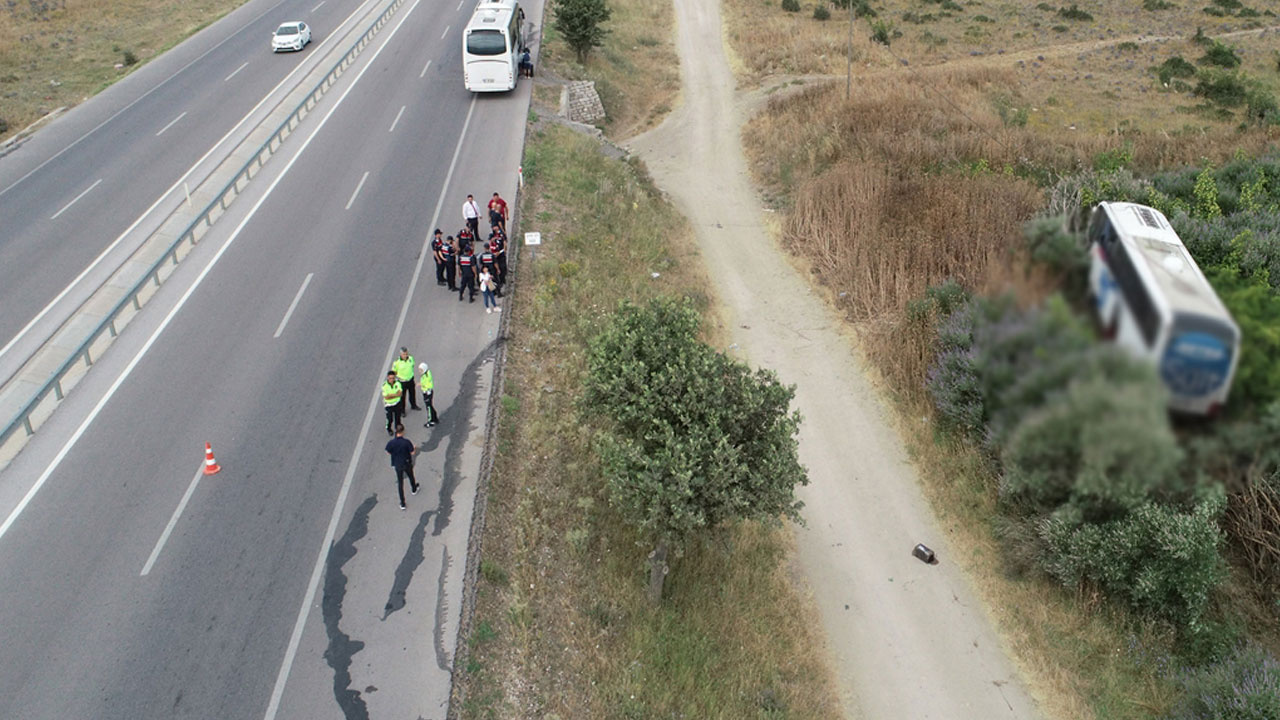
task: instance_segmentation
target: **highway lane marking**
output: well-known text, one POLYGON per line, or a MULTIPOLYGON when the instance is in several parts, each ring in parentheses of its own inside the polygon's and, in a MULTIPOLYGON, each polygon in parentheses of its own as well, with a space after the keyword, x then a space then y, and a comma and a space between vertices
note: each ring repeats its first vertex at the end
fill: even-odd
POLYGON ((370 173, 369 171, 365 171, 350 198, 344 209, 349 210, 360 192, 370 173))
POLYGON ((327 0, 322 0, 320 3, 313 7, 312 11, 311 12, 313 13, 319 10, 319 8, 323 6, 327 0))
POLYGON ((224 77, 224 82, 231 80, 231 79, 247 66, 248 62, 246 61, 234 71, 225 78, 224 77))
POLYGON ((50 218, 51 220, 55 220, 68 209, 92 190, 98 186, 103 180, 100 178, 68 203, 50 218))
POLYGON ((446 28, 444 32, 441 37, 441 39, 444 39, 447 35, 449 31, 451 28, 451 26, 446 26, 446 28))
POLYGON ((157 138, 188 114, 186 110, 155 134, 157 138))
POLYGON ((424 77, 431 64, 431 60, 428 60, 421 73, 420 74, 420 79, 424 77))
MULTIPOLYGON (((355 78, 281 171, 280 175, 276 177, 204 268, 116 379, 77 428, 66 441, 50 463, 0 526, 0 540, 6 534, 107 404, 136 368, 146 354, 205 279, 287 174, 356 85, 369 66, 365 66, 355 78)), ((400 24, 392 31, 391 36, 403 25, 403 17, 400 24)), ((373 56, 370 62, 379 55, 385 44, 373 56)), ((414 9, 420 0, 415 0, 414 9)), ((412 7, 405 17, 412 13, 412 7)))
POLYGON ((301 286, 280 323, 273 336, 275 338, 279 338, 308 286, 313 277, 314 273, 308 273, 301 286))
MULTIPOLYGON (((300 71, 302 66, 298 66, 270 91, 232 128, 219 140, 146 210, 105 249, 95 259, 31 320, 0 350, 0 357, 2 357, 42 320, 69 293, 119 246, 121 242, 141 224, 167 197, 183 184, 188 176, 207 159, 276 92, 296 73, 300 71)), ((5 190, 0 192, 1 196, 24 179, 60 155, 61 153, 50 158, 5 190)), ((344 25, 359 12, 359 7, 340 24, 344 25)), ((89 132, 63 151, 64 152, 89 135, 89 132)), ((374 0, 366 0, 362 7, 374 0)), ((113 118, 108 118, 99 128, 113 118)))
MULTIPOLYGON (((305 626, 323 573, 326 557, 336 535, 337 528, 359 464, 359 460, 366 442, 380 398, 375 395, 370 403, 347 468, 341 489, 333 510, 325 536, 320 546, 308 587, 303 597, 284 658, 263 720, 274 720, 278 712, 287 679, 299 648, 305 626)), ((419 255, 414 273, 404 299, 394 332, 383 363, 389 367, 400 339, 410 304, 420 278, 431 239, 430 234, 423 240, 423 250, 419 255)), ((429 226, 433 227, 437 224, 460 154, 478 96, 473 94, 465 120, 429 226)))
POLYGON ((388 132, 393 132, 401 117, 406 108, 403 104, 389 128, 388 132))
POLYGON ((463 5, 465 2, 465 0, 460 0, 460 2, 458 6, 457 11, 459 11, 462 9, 463 5))
POLYGON ((192 480, 142 569, 140 575, 144 577, 148 575, 171 533, 176 525, 204 472, 202 464, 192 480))

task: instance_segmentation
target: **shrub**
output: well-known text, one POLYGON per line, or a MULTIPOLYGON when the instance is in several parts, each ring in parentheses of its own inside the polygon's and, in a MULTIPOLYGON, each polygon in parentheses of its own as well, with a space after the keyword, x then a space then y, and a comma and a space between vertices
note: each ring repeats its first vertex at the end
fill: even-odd
POLYGON ((1249 123, 1262 126, 1280 125, 1280 105, 1272 92, 1260 85, 1255 85, 1246 92, 1246 107, 1245 111, 1246 119, 1249 123))
POLYGON ((873 41, 884 45, 889 46, 893 37, 895 38, 893 22, 886 20, 878 19, 871 22, 872 36, 873 41))
POLYGON ((1093 16, 1085 10, 1080 9, 1075 2, 1068 8, 1058 8, 1057 15, 1065 19, 1080 21, 1093 21, 1093 16))
POLYGON ((130 66, 135 65, 138 61, 136 54, 131 50, 124 50, 123 55, 122 62, 124 66, 130 66))
POLYGON ((1196 32, 1191 39, 1192 43, 1207 47, 1211 45, 1216 41, 1211 38, 1204 32, 1202 27, 1198 26, 1196 32))
POLYGON ((1201 65, 1210 65, 1230 69, 1238 67, 1242 62, 1241 58, 1233 49, 1218 41, 1214 41, 1208 48, 1205 53, 1197 62, 1201 65))
POLYGON ((1095 523, 1118 519, 1155 497, 1176 498, 1186 488, 1177 470, 1183 456, 1166 416, 1167 393, 1152 369, 1111 346, 1101 346, 1091 352, 1048 359, 1020 384, 1033 391, 1029 400, 1042 399, 1038 409, 1031 412, 1012 430, 1001 456, 1006 470, 1001 482, 1001 497, 1013 508, 1028 514, 1053 514, 1079 522, 1095 523), (1065 378, 1070 384, 1064 392, 1046 398, 1046 390, 1059 386, 1065 378))
POLYGON ((798 0, 782 0, 781 7, 785 12, 797 12, 801 9, 798 0))
POLYGON ((1086 240, 1082 233, 1073 233, 1066 228, 1066 216, 1036 218, 1024 227, 1024 233, 1032 261, 1045 266, 1056 274, 1066 296, 1073 302, 1083 300, 1086 295, 1089 260, 1086 240))
POLYGON ((1154 503, 1145 504, 1121 519, 1098 525, 1074 525, 1064 518, 1049 518, 1040 523, 1039 534, 1045 546, 1041 567, 1069 588, 1088 583, 1123 601, 1142 614, 1172 622, 1179 627, 1196 631, 1213 592, 1226 575, 1219 551, 1221 535, 1216 522, 1224 503, 1219 491, 1199 503, 1190 513, 1154 503))
POLYGON ((1143 5, 1143 9, 1149 11, 1157 11, 1161 10, 1174 9, 1177 7, 1175 4, 1161 0, 1144 0, 1143 5))
POLYGON ((876 12, 870 7, 868 0, 831 0, 834 7, 844 10, 848 9, 851 1, 854 3, 854 15, 859 18, 864 17, 876 17, 876 12))
POLYGON ((1224 107, 1237 107, 1245 103, 1247 95, 1247 89, 1243 80, 1239 74, 1221 70, 1207 69, 1199 72, 1197 84, 1193 90, 1194 94, 1224 107))
POLYGON ((1250 277, 1242 277, 1238 271, 1225 266, 1206 270, 1206 275, 1240 327, 1242 339, 1240 355, 1231 395, 1236 402, 1248 405, 1264 406, 1280 398, 1280 364, 1275 361, 1280 355, 1280 297, 1271 287, 1268 281, 1268 273, 1262 272, 1250 277))
POLYGON ((1195 66, 1180 56, 1175 55, 1165 60, 1166 61, 1156 68, 1156 73, 1162 84, 1168 85, 1173 78, 1188 78, 1195 75, 1195 66))
POLYGON ((831 15, 830 11, 825 5, 819 4, 814 8, 813 17, 815 20, 824 21, 830 19, 831 15))
POLYGON ((1247 645, 1238 647, 1227 657, 1206 667, 1184 672, 1181 678, 1183 695, 1178 705, 1169 716, 1169 720, 1270 720, 1280 717, 1280 664, 1262 648, 1247 645))

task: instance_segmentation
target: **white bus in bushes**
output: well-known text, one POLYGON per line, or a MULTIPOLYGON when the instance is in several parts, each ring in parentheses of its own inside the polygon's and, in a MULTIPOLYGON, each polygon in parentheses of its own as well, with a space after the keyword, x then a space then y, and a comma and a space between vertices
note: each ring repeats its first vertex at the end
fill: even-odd
POLYGON ((1225 403, 1238 363, 1241 331, 1163 214, 1152 207, 1122 202, 1101 202, 1093 209, 1088 230, 1090 249, 1090 292, 1103 334, 1133 354, 1156 363, 1160 377, 1171 393, 1170 409, 1194 415, 1215 415, 1225 403))

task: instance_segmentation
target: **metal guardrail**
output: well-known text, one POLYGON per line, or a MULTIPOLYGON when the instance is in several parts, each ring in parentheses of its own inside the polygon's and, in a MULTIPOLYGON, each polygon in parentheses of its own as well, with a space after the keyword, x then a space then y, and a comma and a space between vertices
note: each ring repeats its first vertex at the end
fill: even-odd
POLYGON ((312 89, 236 174, 151 266, 141 278, 116 304, 104 319, 20 410, 13 416, 0 433, 0 449, 4 446, 19 428, 25 430, 27 438, 34 435, 38 426, 31 418, 51 392, 59 403, 80 378, 63 383, 72 372, 83 367, 82 376, 93 364, 92 352, 96 343, 107 333, 108 345, 139 312, 154 290, 144 299, 143 294, 150 287, 159 288, 180 260, 179 252, 186 242, 194 247, 216 220, 243 191, 242 184, 246 184, 254 177, 300 123, 402 5, 406 0, 395 0, 368 28, 348 51, 312 89), (129 317, 122 316, 131 309, 129 317))

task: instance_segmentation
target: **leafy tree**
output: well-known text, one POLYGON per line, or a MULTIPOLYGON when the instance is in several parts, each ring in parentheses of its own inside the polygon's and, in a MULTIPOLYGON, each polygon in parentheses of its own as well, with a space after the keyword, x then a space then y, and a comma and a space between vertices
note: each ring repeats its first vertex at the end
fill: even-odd
POLYGON ((707 346, 698 339, 699 320, 696 311, 686 302, 658 298, 643 307, 624 302, 603 332, 591 342, 584 404, 587 410, 610 421, 597 440, 611 504, 654 545, 650 558, 650 597, 656 602, 661 596, 669 552, 678 552, 697 532, 737 519, 776 521, 782 516, 798 521, 801 504, 794 496, 795 485, 809 482, 797 456, 798 413, 788 411, 795 389, 782 385, 771 371, 755 371, 707 346))
POLYGON ((580 63, 585 63, 588 54, 592 48, 601 46, 605 37, 610 31, 600 26, 611 18, 611 10, 605 0, 556 0, 553 7, 555 29, 564 37, 566 42, 575 53, 580 63))

